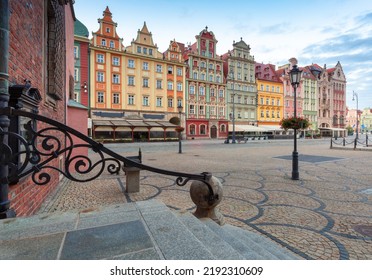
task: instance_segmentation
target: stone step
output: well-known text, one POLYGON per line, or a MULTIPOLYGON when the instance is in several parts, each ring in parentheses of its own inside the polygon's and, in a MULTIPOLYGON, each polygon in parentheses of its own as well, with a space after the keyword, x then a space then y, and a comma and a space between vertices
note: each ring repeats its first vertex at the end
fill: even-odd
POLYGON ((230 225, 225 225, 225 227, 229 232, 234 234, 238 238, 242 241, 248 244, 252 242, 263 248, 271 254, 281 260, 291 260, 300 259, 294 254, 285 248, 274 242, 272 240, 257 233, 245 230, 241 228, 230 225))
POLYGON ((209 260, 216 259, 214 255, 210 252, 196 236, 191 233, 188 229, 176 216, 170 209, 163 204, 155 203, 137 202, 137 207, 142 217, 145 224, 149 231, 154 242, 164 258, 164 259, 175 260, 209 260))
POLYGON ((245 259, 252 260, 277 260, 278 258, 273 255, 269 252, 254 242, 249 242, 249 243, 245 240, 243 241, 232 232, 229 231, 229 228, 226 228, 226 226, 220 226, 215 223, 209 219, 203 219, 203 222, 215 232, 224 240, 228 243, 236 250, 242 255, 243 255, 245 259))
POLYGON ((212 221, 207 219, 203 220, 203 222, 217 233, 228 243, 239 252, 248 259, 267 260, 280 260, 297 259, 299 258, 287 250, 279 246, 269 239, 258 234, 230 225, 219 226, 212 221))
POLYGON ((229 244, 225 241, 217 234, 193 215, 187 211, 182 213, 178 212, 177 215, 178 219, 182 222, 193 235, 197 237, 208 250, 214 255, 216 259, 221 260, 242 260, 245 258, 229 244))
POLYGON ((171 210, 162 202, 158 200, 143 201, 88 209, 81 211, 45 213, 29 217, 0 220, 0 259, 101 259, 142 260, 146 259, 193 260, 232 260, 251 259, 255 260, 264 259, 296 259, 296 257, 270 240, 252 232, 248 232, 230 225, 220 226, 210 219, 199 220, 190 213, 171 210))

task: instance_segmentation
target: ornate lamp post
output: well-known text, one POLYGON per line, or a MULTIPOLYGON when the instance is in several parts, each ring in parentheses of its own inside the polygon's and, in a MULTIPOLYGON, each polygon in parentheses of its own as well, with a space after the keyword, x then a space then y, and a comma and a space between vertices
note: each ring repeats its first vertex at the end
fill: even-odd
POLYGON ((234 73, 231 69, 230 74, 232 81, 232 102, 233 106, 232 119, 233 126, 232 139, 232 143, 234 144, 236 143, 235 126, 235 100, 234 83, 234 73))
MULTIPOLYGON (((298 68, 296 64, 294 64, 289 74, 291 84, 294 90, 294 118, 297 118, 297 105, 296 94, 296 90, 300 82, 301 76, 302 71, 298 68)), ((297 143, 297 130, 298 129, 294 128, 294 149, 292 155, 292 180, 299 180, 298 160, 297 143)))
POLYGON ((179 136, 179 151, 178 153, 182 154, 182 133, 181 129, 182 125, 181 127, 182 122, 181 120, 182 116, 182 112, 183 108, 181 104, 179 104, 177 108, 178 110, 179 116, 179 120, 180 124, 179 122, 180 127, 179 136))
POLYGON ((357 93, 353 91, 353 97, 352 101, 355 101, 356 99, 356 137, 354 138, 358 139, 358 131, 359 123, 358 108, 358 95, 357 93))

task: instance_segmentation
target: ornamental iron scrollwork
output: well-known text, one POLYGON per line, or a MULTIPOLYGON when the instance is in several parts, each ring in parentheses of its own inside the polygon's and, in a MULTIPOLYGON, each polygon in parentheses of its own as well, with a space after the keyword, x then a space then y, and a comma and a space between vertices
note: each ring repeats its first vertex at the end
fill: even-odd
POLYGON ((156 168, 149 166, 120 155, 107 148, 103 145, 93 140, 82 133, 52 119, 23 110, 8 107, 0 109, 0 115, 7 115, 10 119, 16 117, 28 118, 29 120, 24 126, 24 135, 13 132, 5 131, 0 128, 0 164, 9 166, 8 178, 0 178, 0 182, 16 183, 22 178, 31 174, 32 181, 38 185, 44 185, 49 183, 51 179, 50 170, 55 170, 70 180, 78 182, 86 182, 91 181, 99 177, 105 170, 111 174, 118 174, 124 165, 138 168, 152 172, 176 177, 175 181, 177 185, 182 186, 186 185, 190 180, 195 180, 200 181, 207 185, 209 192, 208 201, 212 204, 219 197, 213 193, 213 189, 209 182, 212 176, 211 173, 192 174, 172 171, 156 168), (99 158, 94 161, 86 155, 73 155, 73 149, 85 148, 92 149, 99 158), (11 147, 3 142, 4 135, 8 137, 9 141, 18 141, 19 145, 19 151, 12 151, 11 147), (52 165, 52 161, 63 155, 64 157, 63 169, 52 165), (85 143, 74 143, 73 135, 85 143), (34 122, 42 128, 35 130, 34 122))

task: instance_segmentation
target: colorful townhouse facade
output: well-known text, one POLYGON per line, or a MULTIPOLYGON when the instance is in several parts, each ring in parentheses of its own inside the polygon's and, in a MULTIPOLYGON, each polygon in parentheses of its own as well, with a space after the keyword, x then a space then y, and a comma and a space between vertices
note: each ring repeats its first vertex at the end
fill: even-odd
POLYGON ((241 39, 239 42, 233 42, 233 49, 227 53, 223 55, 224 65, 224 74, 226 82, 227 102, 227 109, 226 113, 229 120, 229 131, 233 131, 232 124, 233 117, 236 124, 242 131, 247 130, 248 132, 249 126, 257 126, 257 91, 255 73, 255 65, 254 58, 250 53, 250 46, 241 39))
POLYGON ((338 62, 335 67, 327 69, 326 65, 322 68, 317 65, 312 65, 314 69, 320 70, 318 84, 318 102, 319 106, 318 111, 318 127, 323 133, 323 135, 338 135, 340 136, 344 134, 344 130, 346 126, 346 78, 340 62, 338 62))
POLYGON ((257 118, 258 126, 272 130, 279 130, 280 126, 279 124, 283 117, 283 110, 284 100, 283 91, 286 86, 285 80, 283 82, 276 71, 275 66, 276 65, 260 63, 255 63, 255 73, 257 81, 257 90, 258 94, 257 99, 257 118))
POLYGON ((187 65, 186 76, 186 86, 185 97, 187 106, 186 111, 186 138, 191 139, 222 138, 226 138, 228 134, 228 124, 226 107, 227 103, 226 90, 226 85, 224 78, 223 60, 216 52, 217 40, 213 32, 206 27, 196 37, 196 43, 186 47, 184 53, 184 60, 187 65))
POLYGON ((182 53, 180 48, 171 43, 169 52, 169 59, 159 51, 157 46, 153 41, 152 34, 148 29, 146 23, 137 31, 137 38, 132 40, 130 46, 123 47, 123 39, 118 36, 116 30, 117 24, 112 19, 112 14, 107 6, 102 18, 98 20, 100 25, 99 30, 93 33, 93 37, 91 41, 90 66, 91 88, 90 102, 92 125, 92 137, 98 139, 107 139, 133 141, 163 140, 170 137, 175 137, 175 126, 169 122, 172 118, 178 118, 178 105, 185 107, 183 95, 183 90, 185 86, 185 66, 182 60, 182 53))

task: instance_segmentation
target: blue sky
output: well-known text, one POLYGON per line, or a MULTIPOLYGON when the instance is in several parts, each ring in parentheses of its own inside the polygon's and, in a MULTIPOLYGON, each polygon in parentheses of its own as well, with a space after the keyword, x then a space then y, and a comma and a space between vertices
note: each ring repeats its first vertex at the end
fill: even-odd
POLYGON ((232 48, 233 41, 239 41, 241 37, 245 42, 251 46, 251 52, 257 62, 270 63, 278 66, 287 63, 289 58, 296 57, 301 67, 315 62, 323 67, 325 63, 328 69, 335 66, 339 60, 347 77, 347 107, 356 109, 356 102, 351 100, 353 91, 358 92, 359 108, 372 107, 372 0, 314 0, 310 1, 270 0, 232 0, 228 1, 210 0, 163 0, 151 1, 147 0, 135 1, 109 0, 75 0, 75 13, 77 18, 86 25, 90 33, 97 31, 99 27, 97 19, 101 17, 104 10, 108 5, 113 15, 113 19, 118 25, 118 35, 123 38, 124 45, 128 46, 145 21, 149 30, 153 35, 154 42, 162 52, 168 48, 170 40, 175 39, 181 43, 195 42, 195 36, 206 27, 214 33, 217 40, 217 54, 222 55, 232 48))

